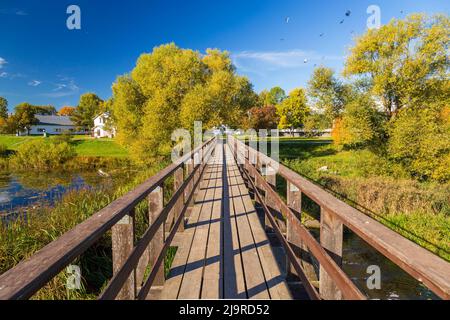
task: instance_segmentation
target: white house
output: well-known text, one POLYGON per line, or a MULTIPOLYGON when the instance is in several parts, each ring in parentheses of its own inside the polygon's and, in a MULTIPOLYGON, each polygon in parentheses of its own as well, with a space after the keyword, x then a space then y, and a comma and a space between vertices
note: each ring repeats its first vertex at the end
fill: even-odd
POLYGON ((97 116, 94 120, 94 126, 93 130, 95 139, 96 138, 114 138, 116 134, 116 128, 112 127, 111 127, 107 125, 110 114, 106 112, 97 116))
POLYGON ((89 128, 80 129, 72 122, 68 116, 46 115, 35 115, 37 122, 36 124, 32 125, 29 131, 22 131, 17 135, 42 135, 46 133, 52 135, 57 135, 65 133, 68 133, 76 135, 89 134, 89 128))

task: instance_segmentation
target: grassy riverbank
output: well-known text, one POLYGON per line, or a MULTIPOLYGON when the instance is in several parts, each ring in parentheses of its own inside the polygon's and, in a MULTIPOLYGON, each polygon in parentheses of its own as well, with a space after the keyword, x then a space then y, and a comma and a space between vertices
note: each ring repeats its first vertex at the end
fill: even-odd
POLYGON ((391 163, 367 150, 341 150, 337 148, 328 141, 290 138, 281 140, 280 145, 280 158, 283 163, 292 169, 321 185, 332 192, 337 196, 401 234, 445 259, 450 261, 450 184, 431 182, 424 183, 411 179, 402 168, 391 163))
MULTIPOLYGON (((90 217, 91 215, 134 188, 143 181, 163 168, 163 163, 157 166, 143 170, 133 177, 125 178, 122 184, 112 190, 108 188, 96 189, 84 189, 67 193, 63 198, 52 207, 45 207, 27 212, 27 219, 19 219, 6 225, 0 224, 0 274, 10 269, 23 260, 29 257, 49 243, 57 239, 63 234, 90 217)), ((81 267, 82 279, 82 290, 66 290, 67 273, 63 271, 33 297, 35 299, 95 299, 112 275, 111 235, 109 231, 100 240, 72 263, 81 267)), ((145 200, 136 208, 136 227, 138 240, 148 225, 147 210, 147 204, 145 200)))
MULTIPOLYGON (((74 136, 70 142, 70 143, 74 148, 77 156, 86 157, 111 157, 124 158, 129 156, 127 150, 118 145, 113 139, 101 138, 103 139, 95 139, 91 137, 81 136, 74 136)), ((0 135, 0 145, 5 146, 7 150, 12 152, 17 151, 20 146, 21 145, 29 141, 44 139, 48 139, 50 140, 59 138, 56 135, 48 138, 44 138, 41 136, 27 136, 19 137, 11 135, 0 135)))

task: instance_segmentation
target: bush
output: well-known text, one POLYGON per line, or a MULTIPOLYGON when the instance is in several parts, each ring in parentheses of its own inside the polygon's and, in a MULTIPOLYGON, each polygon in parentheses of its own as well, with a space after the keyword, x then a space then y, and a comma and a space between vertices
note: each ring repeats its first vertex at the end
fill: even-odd
POLYGON ((60 143, 65 142, 69 144, 71 143, 73 139, 73 135, 69 134, 71 133, 66 131, 61 134, 54 137, 53 136, 53 141, 57 143, 60 143))
POLYGON ((37 139, 22 144, 18 149, 16 154, 11 157, 10 162, 10 167, 17 169, 33 169, 46 170, 58 168, 67 161, 75 156, 74 148, 66 142, 48 141, 41 139, 37 139))
POLYGON ((433 179, 440 181, 450 181, 450 172, 448 169, 450 165, 450 124, 443 116, 442 108, 432 106, 424 108, 411 107, 403 110, 391 121, 389 134, 388 151, 389 155, 393 161, 402 164, 405 169, 413 176, 422 180, 433 179))
POLYGON ((345 108, 344 112, 341 118, 336 120, 332 135, 336 144, 353 148, 369 146, 370 145, 376 145, 383 138, 383 117, 379 111, 376 108, 370 97, 362 96, 349 103, 345 108))

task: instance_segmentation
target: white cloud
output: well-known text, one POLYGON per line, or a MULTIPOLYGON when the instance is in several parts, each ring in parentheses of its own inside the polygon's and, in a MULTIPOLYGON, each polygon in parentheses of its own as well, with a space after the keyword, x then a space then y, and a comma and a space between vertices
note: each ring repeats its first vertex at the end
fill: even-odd
POLYGON ((4 58, 0 57, 0 70, 6 63, 7 65, 7 62, 4 58))
POLYGON ((8 75, 9 74, 5 72, 1 72, 0 74, 0 78, 6 78, 8 75))
POLYGON ((31 86, 35 87, 39 86, 42 82, 37 80, 33 80, 29 82, 28 85, 31 86))
POLYGON ((42 94, 43 96, 51 98, 58 98, 73 95, 78 93, 80 88, 77 86, 74 79, 69 77, 57 76, 60 78, 60 82, 56 83, 54 83, 55 88, 49 93, 42 94))

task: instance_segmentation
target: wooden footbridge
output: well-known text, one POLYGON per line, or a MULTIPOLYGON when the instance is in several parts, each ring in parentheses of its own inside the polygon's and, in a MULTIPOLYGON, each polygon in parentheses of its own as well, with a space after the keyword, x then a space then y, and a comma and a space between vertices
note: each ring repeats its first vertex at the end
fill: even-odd
POLYGON ((102 237, 111 233, 112 241, 113 277, 100 295, 100 299, 366 299, 366 295, 353 283, 341 268, 344 225, 443 299, 450 299, 450 264, 394 232, 292 171, 230 136, 225 140, 214 138, 149 179, 132 191, 112 203, 26 260, 0 276, 0 299, 29 299, 102 237), (302 192, 320 206, 320 236, 317 240, 301 222, 302 192), (137 239, 134 226, 135 208, 146 200, 148 206, 148 226, 144 234, 137 239), (285 179, 287 185, 286 202, 281 198, 276 189, 277 175, 285 179), (170 247, 177 247, 176 253, 167 275, 164 271, 164 261, 170 247), (173 195, 165 200, 163 187, 168 179, 173 179, 173 195))

